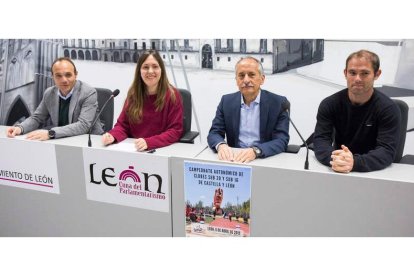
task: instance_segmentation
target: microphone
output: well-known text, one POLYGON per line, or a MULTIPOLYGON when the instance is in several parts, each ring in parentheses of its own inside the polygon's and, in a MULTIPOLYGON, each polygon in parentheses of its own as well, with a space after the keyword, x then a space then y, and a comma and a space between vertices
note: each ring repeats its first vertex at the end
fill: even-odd
POLYGON ((305 170, 309 170, 309 160, 308 162, 309 149, 308 145, 298 130, 293 122, 290 117, 290 111, 289 113, 290 107, 290 103, 289 101, 285 101, 282 105, 282 109, 286 111, 288 115, 288 118, 290 122, 293 126, 300 138, 305 146, 307 151, 306 153, 306 157, 304 167, 305 170))
POLYGON ((91 133, 92 129, 96 123, 100 116, 102 112, 105 108, 111 99, 115 98, 120 92, 120 91, 121 90, 117 89, 113 91, 111 95, 104 104, 98 114, 95 118, 95 119, 91 125, 88 131, 88 147, 90 147, 92 146, 91 137, 91 133))

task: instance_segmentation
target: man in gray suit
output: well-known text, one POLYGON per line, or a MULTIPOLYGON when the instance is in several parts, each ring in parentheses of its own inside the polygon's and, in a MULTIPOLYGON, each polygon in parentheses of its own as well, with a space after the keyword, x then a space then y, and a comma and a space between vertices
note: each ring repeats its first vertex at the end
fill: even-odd
MULTIPOLYGON (((97 113, 98 104, 97 99, 97 91, 85 83, 76 79, 78 73, 74 64, 69 58, 58 58, 52 65, 52 76, 56 85, 46 89, 42 101, 32 115, 20 124, 7 128, 7 136, 12 137, 23 134, 27 134, 27 139, 44 141, 45 140, 79 135, 87 133, 97 113), (37 129, 43 126, 50 117, 51 125, 43 129, 37 129)), ((92 134, 102 134, 103 130, 99 120, 92 129, 92 134)))

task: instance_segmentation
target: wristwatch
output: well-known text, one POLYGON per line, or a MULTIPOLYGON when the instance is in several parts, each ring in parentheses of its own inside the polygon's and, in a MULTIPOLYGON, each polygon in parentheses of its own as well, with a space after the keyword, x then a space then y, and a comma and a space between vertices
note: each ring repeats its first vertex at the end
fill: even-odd
POLYGON ((253 149, 257 159, 258 158, 262 155, 262 150, 259 148, 255 146, 250 147, 253 149))
POLYGON ((49 139, 54 139, 56 134, 54 130, 49 130, 48 133, 49 139))

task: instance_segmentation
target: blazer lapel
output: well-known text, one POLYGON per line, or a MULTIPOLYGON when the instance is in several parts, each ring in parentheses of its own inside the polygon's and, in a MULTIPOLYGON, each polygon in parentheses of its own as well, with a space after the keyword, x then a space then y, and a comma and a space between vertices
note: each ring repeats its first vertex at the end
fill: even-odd
POLYGON ((232 126, 235 140, 234 143, 238 148, 239 144, 239 140, 240 122, 240 116, 241 102, 241 98, 242 96, 240 92, 236 94, 235 99, 231 101, 231 106, 230 110, 232 111, 231 119, 232 117, 232 126))
POLYGON ((50 103, 50 118, 52 122, 53 125, 58 126, 59 120, 59 91, 57 87, 55 87, 52 92, 51 94, 50 103))
POLYGON ((269 110, 269 105, 267 99, 267 95, 265 90, 261 90, 260 107, 260 139, 263 140, 266 136, 266 123, 268 120, 267 121, 269 110))
POLYGON ((77 81, 74 87, 74 89, 73 93, 71 97, 69 108, 69 123, 73 123, 73 118, 74 110, 78 102, 80 94, 80 90, 81 86, 80 81, 77 81))

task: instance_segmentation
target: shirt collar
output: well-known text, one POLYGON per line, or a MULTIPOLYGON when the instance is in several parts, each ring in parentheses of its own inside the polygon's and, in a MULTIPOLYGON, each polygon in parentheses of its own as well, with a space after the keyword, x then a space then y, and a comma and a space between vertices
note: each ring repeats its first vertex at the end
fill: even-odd
POLYGON ((69 99, 72 95, 74 90, 74 86, 71 91, 65 96, 64 97, 59 89, 58 90, 58 94, 61 99, 65 100, 69 99))
MULTIPOLYGON (((261 89, 259 89, 259 92, 257 96, 253 102, 251 103, 260 104, 261 93, 261 89)), ((245 106, 243 95, 241 95, 241 106, 245 106)))

